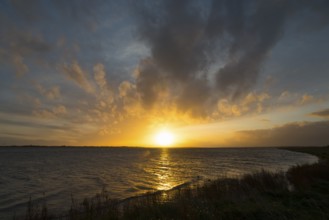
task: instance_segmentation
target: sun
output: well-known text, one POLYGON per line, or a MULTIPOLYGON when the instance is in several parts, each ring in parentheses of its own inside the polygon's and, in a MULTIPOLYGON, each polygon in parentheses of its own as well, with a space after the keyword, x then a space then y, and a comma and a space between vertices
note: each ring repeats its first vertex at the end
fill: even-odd
POLYGON ((174 135, 170 132, 166 130, 165 130, 158 132, 155 136, 155 143, 160 146, 169 146, 173 144, 174 142, 174 135))

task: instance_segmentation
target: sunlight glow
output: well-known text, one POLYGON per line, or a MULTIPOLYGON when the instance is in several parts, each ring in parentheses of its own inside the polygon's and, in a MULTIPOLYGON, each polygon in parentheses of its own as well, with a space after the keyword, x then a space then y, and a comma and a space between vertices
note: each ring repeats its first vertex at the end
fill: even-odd
POLYGON ((155 143, 160 146, 168 146, 172 145, 174 141, 174 137, 172 133, 168 131, 164 130, 159 132, 158 132, 155 137, 155 143))

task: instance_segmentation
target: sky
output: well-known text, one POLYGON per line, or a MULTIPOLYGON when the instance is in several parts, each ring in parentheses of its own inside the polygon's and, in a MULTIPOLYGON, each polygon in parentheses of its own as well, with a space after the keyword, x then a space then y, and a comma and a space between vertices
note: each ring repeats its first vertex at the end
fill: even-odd
POLYGON ((170 131, 175 138, 174 147, 312 146, 329 145, 329 0, 247 0, 145 0, 141 1, 125 0, 121 1, 101 0, 1 0, 0 5, 0 145, 62 145, 85 146, 155 146, 154 138, 160 130, 170 131))

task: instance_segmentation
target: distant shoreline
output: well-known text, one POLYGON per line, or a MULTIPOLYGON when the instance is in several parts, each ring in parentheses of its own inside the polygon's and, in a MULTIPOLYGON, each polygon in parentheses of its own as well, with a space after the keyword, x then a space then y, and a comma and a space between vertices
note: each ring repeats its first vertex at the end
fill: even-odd
POLYGON ((307 153, 312 151, 310 151, 304 152, 303 149, 322 148, 329 147, 327 146, 249 146, 243 147, 239 146, 227 147, 210 147, 208 146, 204 147, 200 146, 178 147, 163 147, 141 146, 94 146, 72 145, 53 145, 55 146, 47 145, 0 145, 0 149, 3 148, 80 148, 78 149, 85 148, 126 148, 139 149, 139 148, 143 149, 147 148, 152 149, 169 149, 167 150, 174 149, 254 149, 269 148, 273 148, 289 150, 291 151, 307 153))

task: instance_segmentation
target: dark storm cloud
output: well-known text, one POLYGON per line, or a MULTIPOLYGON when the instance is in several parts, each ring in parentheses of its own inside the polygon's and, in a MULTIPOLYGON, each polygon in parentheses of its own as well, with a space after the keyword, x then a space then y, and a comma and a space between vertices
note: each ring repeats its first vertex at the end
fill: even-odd
POLYGON ((161 88, 161 83, 164 79, 160 77, 159 71, 156 67, 152 62, 152 61, 147 59, 142 61, 137 74, 137 81, 136 79, 137 90, 141 95, 142 100, 145 107, 149 107, 150 106, 155 102, 157 98, 157 94, 160 92, 161 88))
POLYGON ((238 144, 242 144, 242 147, 246 142, 251 146, 267 146, 270 144, 273 146, 319 146, 328 145, 329 141, 328 131, 329 129, 329 121, 322 121, 318 122, 292 123, 278 127, 270 129, 266 129, 247 131, 242 131, 238 132, 243 143, 236 143, 238 144))
POLYGON ((309 115, 314 116, 320 117, 329 118, 329 109, 324 109, 326 110, 323 110, 311 113, 311 114, 309 115))
MULTIPOLYGON (((164 79, 180 110, 205 113, 196 109, 216 101, 222 97, 235 101, 245 96, 250 91, 257 81, 258 76, 264 62, 272 49, 282 36, 288 20, 296 18, 305 11, 310 14, 314 14, 322 19, 322 26, 327 25, 329 21, 329 2, 324 0, 306 1, 292 1, 276 0, 266 1, 218 0, 208 1, 208 5, 198 1, 180 0, 167 0, 163 1, 147 1, 142 4, 138 2, 133 5, 137 8, 138 32, 140 37, 151 49, 151 57, 148 58, 149 62, 139 65, 151 65, 154 71, 150 72, 150 67, 142 67, 137 79, 137 86, 145 105, 150 106, 157 100, 158 92, 155 88, 159 83, 159 79, 164 79), (211 67, 217 63, 223 64, 215 71, 210 71, 211 67)), ((310 19, 307 25, 313 25, 319 21, 310 19)))
MULTIPOLYGON (((234 100, 242 95, 252 87, 256 81, 261 65, 265 59, 269 51, 275 44, 282 34, 283 29, 283 25, 289 9, 287 1, 278 1, 260 2, 250 7, 249 10, 253 10, 252 15, 247 15, 248 11, 245 5, 239 4, 242 1, 230 1, 226 5, 228 17, 227 18, 223 17, 224 20, 229 20, 228 24, 224 24, 224 30, 232 37, 232 42, 229 51, 229 59, 225 66, 218 71, 216 77, 219 91, 231 96, 234 100), (239 8, 238 12, 234 13, 235 7, 239 8)), ((216 28, 215 24, 214 26, 210 28, 216 28)))

